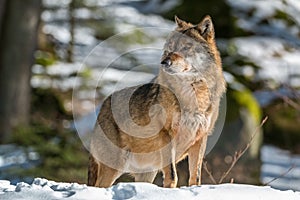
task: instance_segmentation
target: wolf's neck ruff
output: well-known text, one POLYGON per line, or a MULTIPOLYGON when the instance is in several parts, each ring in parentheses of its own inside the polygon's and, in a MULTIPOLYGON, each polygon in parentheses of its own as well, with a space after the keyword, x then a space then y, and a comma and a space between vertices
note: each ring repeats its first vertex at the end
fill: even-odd
POLYGON ((194 81, 188 80, 186 80, 186 77, 177 75, 170 75, 165 72, 161 71, 158 76, 154 81, 154 83, 161 85, 164 87, 168 88, 175 96, 179 102, 180 105, 179 105, 182 110, 182 111, 197 112, 198 110, 198 105, 196 95, 194 90, 192 86, 193 82, 194 81))

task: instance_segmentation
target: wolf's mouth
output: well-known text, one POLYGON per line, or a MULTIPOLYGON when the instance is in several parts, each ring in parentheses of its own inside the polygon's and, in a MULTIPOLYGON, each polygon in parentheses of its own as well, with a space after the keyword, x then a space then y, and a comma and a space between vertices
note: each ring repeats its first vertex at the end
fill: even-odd
POLYGON ((169 66, 165 66, 163 65, 162 67, 163 71, 171 75, 174 75, 182 73, 188 72, 188 70, 186 71, 180 66, 172 66, 174 65, 169 66))
POLYGON ((171 66, 165 66, 163 65, 162 67, 163 71, 169 74, 173 75, 177 73, 179 72, 175 72, 177 71, 173 70, 171 66))

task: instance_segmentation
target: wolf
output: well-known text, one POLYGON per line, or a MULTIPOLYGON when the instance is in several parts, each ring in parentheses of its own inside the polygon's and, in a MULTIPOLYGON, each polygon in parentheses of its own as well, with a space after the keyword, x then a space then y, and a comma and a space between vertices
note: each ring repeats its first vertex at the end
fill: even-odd
POLYGON ((163 186, 172 188, 177 186, 177 179, 176 164, 188 155, 189 173, 189 185, 201 185, 201 169, 208 136, 212 133, 219 111, 220 99, 227 89, 223 74, 220 55, 216 45, 214 27, 210 16, 205 16, 197 26, 175 17, 176 27, 170 34, 164 46, 158 75, 149 83, 123 89, 115 92, 104 101, 97 119, 95 130, 91 138, 90 147, 90 154, 88 172, 88 186, 109 187, 124 173, 131 173, 137 182, 148 182, 152 183, 158 171, 162 171, 164 179, 163 186))

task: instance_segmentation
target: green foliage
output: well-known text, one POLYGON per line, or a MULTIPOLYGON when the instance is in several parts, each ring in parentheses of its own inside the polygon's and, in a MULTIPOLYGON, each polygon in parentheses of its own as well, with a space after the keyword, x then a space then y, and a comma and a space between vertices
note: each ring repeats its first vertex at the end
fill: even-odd
POLYGON ((52 54, 48 52, 44 51, 36 51, 35 54, 35 63, 41 65, 45 67, 48 66, 53 65, 56 61, 55 56, 52 54))
POLYGON ((299 143, 300 139, 300 132, 299 134, 300 126, 300 111, 294 108, 283 103, 282 100, 278 100, 268 106, 265 110, 266 115, 270 116, 268 122, 264 128, 265 138, 265 142, 275 144, 283 148, 291 150, 295 152, 299 153, 300 149, 299 143))
POLYGON ((77 75, 78 76, 79 76, 85 79, 90 79, 92 76, 92 71, 89 67, 85 67, 84 69, 79 71, 77 75))
POLYGON ((63 116, 67 118, 71 118, 71 113, 68 113, 65 109, 63 103, 63 93, 55 90, 53 89, 41 89, 37 88, 32 90, 32 100, 31 105, 32 115, 36 114, 40 116, 42 115, 45 118, 49 118, 47 119, 52 120, 56 118, 59 118, 59 116, 63 116))
POLYGON ((275 19, 280 19, 285 21, 288 25, 289 26, 293 26, 297 25, 293 19, 288 15, 288 13, 283 12, 279 10, 277 10, 275 15, 274 16, 275 19))
POLYGON ((148 36, 141 30, 137 29, 136 29, 132 32, 129 33, 131 34, 124 34, 124 38, 122 39, 125 39, 121 42, 125 42, 127 44, 135 44, 133 43, 142 44, 148 44, 152 42, 154 42, 154 38, 152 38, 148 36))
POLYGON ((209 14, 213 19, 216 31, 217 37, 221 37, 226 38, 231 37, 235 34, 236 26, 234 23, 234 19, 231 14, 231 9, 225 1, 213 0, 207 1, 192 0, 188 1, 182 1, 182 3, 169 12, 164 15, 168 18, 173 21, 176 14, 178 17, 195 24, 200 22, 204 15, 209 14))
POLYGON ((246 57, 241 55, 238 53, 238 49, 234 43, 235 42, 229 42, 226 44, 226 48, 220 48, 220 51, 222 55, 223 59, 223 67, 224 71, 228 72, 234 76, 236 80, 251 90, 254 91, 261 88, 262 83, 259 81, 254 81, 255 77, 255 75, 259 70, 261 67, 259 66, 254 62, 250 59, 246 57), (253 74, 245 74, 242 69, 246 67, 252 68, 253 74))
POLYGON ((227 91, 227 97, 226 95, 227 101, 227 106, 226 121, 229 122, 233 122, 238 119, 239 119, 240 115, 240 110, 242 109, 246 109, 250 114, 253 120, 259 125, 262 117, 262 111, 257 101, 250 90, 245 87, 241 87, 239 90, 235 89, 229 87, 227 91))
POLYGON ((89 20, 81 24, 84 25, 85 25, 90 28, 94 30, 95 32, 95 37, 100 40, 104 40, 110 37, 115 34, 114 22, 101 21, 97 20, 89 20))
POLYGON ((64 97, 62 93, 53 90, 33 89, 32 108, 32 115, 31 124, 28 126, 19 126, 14 132, 13 137, 11 142, 23 146, 32 148, 41 156, 41 162, 37 167, 27 170, 18 169, 13 171, 13 174, 20 177, 43 177, 58 181, 66 181, 84 183, 86 182, 88 155, 75 131, 64 128, 63 121, 67 121, 72 119, 72 116, 65 110, 62 102, 64 97))
POLYGON ((66 130, 61 130, 57 128, 49 127, 43 124, 33 124, 29 127, 19 127, 16 131, 13 138, 13 142, 20 145, 25 146, 32 147, 41 157, 41 164, 35 168, 18 172, 21 177, 24 176, 44 177, 58 181, 75 181, 83 183, 86 181, 86 174, 88 158, 88 155, 86 151, 83 147, 80 140, 77 136, 75 132, 70 131, 66 130))
POLYGON ((258 103, 252 94, 250 90, 246 89, 244 89, 240 91, 236 90, 231 92, 233 96, 240 108, 243 107, 247 109, 255 121, 256 122, 259 124, 262 115, 260 107, 258 103))

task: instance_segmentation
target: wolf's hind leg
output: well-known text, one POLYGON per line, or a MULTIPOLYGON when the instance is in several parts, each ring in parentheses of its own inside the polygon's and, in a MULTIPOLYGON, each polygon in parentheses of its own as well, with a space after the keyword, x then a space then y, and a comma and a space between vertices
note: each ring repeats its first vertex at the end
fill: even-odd
POLYGON ((115 169, 109 167, 101 163, 96 161, 94 157, 91 155, 90 157, 88 175, 88 184, 89 186, 102 187, 110 187, 115 181, 122 173, 115 169))
POLYGON ((98 177, 97 178, 95 186, 100 187, 108 187, 112 186, 116 179, 120 177, 122 174, 121 172, 115 169, 109 167, 101 163, 99 163, 98 177))
POLYGON ((98 174, 98 168, 99 170, 98 161, 97 163, 95 159, 91 154, 89 157, 88 175, 88 180, 87 185, 90 186, 95 186, 97 180, 98 174))
POLYGON ((154 180, 156 176, 157 172, 158 171, 152 171, 154 172, 140 173, 134 174, 135 180, 135 182, 147 182, 152 183, 154 180))

